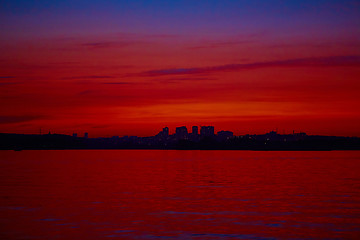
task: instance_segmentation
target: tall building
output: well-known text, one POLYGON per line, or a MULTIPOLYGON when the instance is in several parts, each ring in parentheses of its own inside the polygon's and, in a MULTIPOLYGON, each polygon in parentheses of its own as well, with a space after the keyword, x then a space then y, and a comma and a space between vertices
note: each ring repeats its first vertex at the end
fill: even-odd
POLYGON ((214 126, 201 126, 200 133, 201 136, 204 137, 213 137, 215 135, 214 132, 214 126))
POLYGON ((176 137, 179 139, 187 139, 188 137, 188 132, 186 127, 184 126, 180 127, 177 127, 176 130, 176 137))
POLYGON ((192 126, 192 134, 194 135, 198 135, 198 126, 192 126))
POLYGON ((229 131, 221 131, 217 132, 217 137, 220 141, 224 141, 233 137, 233 132, 229 131))
POLYGON ((163 128, 163 129, 162 133, 163 131, 163 136, 166 136, 166 138, 169 134, 169 129, 170 128, 167 127, 163 128))

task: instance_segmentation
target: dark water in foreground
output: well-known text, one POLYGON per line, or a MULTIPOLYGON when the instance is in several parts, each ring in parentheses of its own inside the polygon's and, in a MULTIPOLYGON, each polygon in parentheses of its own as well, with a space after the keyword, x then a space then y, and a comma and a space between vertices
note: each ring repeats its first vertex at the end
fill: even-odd
POLYGON ((85 151, 0 151, 0 239, 360 239, 360 151, 308 152, 262 152, 240 151, 135 151, 128 150, 108 151, 83 150, 85 151))

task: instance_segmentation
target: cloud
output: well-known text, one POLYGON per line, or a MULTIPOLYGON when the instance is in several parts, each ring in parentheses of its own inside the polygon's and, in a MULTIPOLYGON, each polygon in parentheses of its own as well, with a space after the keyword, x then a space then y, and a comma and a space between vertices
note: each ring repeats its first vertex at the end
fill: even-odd
POLYGON ((253 43, 255 41, 246 40, 242 40, 244 41, 226 41, 207 43, 201 45, 189 47, 188 49, 194 50, 199 49, 210 49, 224 47, 237 45, 253 43))
POLYGON ((65 77, 61 79, 68 80, 80 80, 75 82, 79 84, 88 84, 90 83, 95 84, 114 85, 125 85, 136 84, 132 82, 118 81, 105 81, 107 82, 101 81, 95 81, 101 79, 101 80, 108 79, 115 79, 116 77, 117 76, 103 75, 91 75, 87 76, 79 76, 65 77))
POLYGON ((111 127, 111 125, 94 125, 96 126, 92 126, 92 128, 98 129, 107 128, 111 127))
POLYGON ((217 78, 203 77, 180 77, 175 78, 170 78, 160 79, 156 79, 156 81, 170 83, 180 82, 187 81, 206 81, 217 80, 217 78))
POLYGON ((347 40, 330 40, 319 42, 304 42, 300 43, 296 42, 289 42, 283 43, 285 42, 280 43, 267 45, 267 47, 272 48, 282 48, 280 49, 287 48, 307 47, 318 48, 323 48, 340 47, 338 46, 347 47, 354 47, 358 50, 359 42, 356 40, 351 39, 347 40))
POLYGON ((0 115, 0 124, 8 124, 15 123, 26 122, 34 120, 43 118, 43 116, 37 115, 30 115, 14 116, 4 115, 0 115))
POLYGON ((167 39, 178 38, 179 36, 180 35, 172 34, 148 34, 150 35, 146 35, 143 37, 150 38, 154 38, 167 39))
POLYGON ((142 41, 132 40, 123 40, 121 41, 104 41, 86 42, 80 43, 79 45, 84 48, 91 49, 95 50, 95 49, 114 48, 121 48, 137 44, 146 43, 142 41))
POLYGON ((126 82, 104 82, 101 84, 115 85, 123 85, 132 84, 134 83, 126 82))
POLYGON ((87 95, 96 94, 100 93, 100 91, 94 90, 86 90, 79 92, 78 95, 87 95))
POLYGON ((17 77, 13 76, 0 76, 0 86, 12 85, 16 84, 20 84, 23 82, 11 82, 11 79, 15 79, 17 77))
POLYGON ((146 76, 153 77, 157 76, 174 75, 197 74, 204 74, 212 72, 221 72, 234 71, 256 69, 260 68, 273 67, 305 67, 332 66, 360 66, 360 56, 355 55, 353 56, 332 56, 328 57, 308 58, 289 59, 285 60, 262 62, 257 62, 245 64, 231 64, 215 66, 204 67, 196 68, 186 68, 164 69, 155 70, 147 71, 140 73, 141 76, 146 76))
POLYGON ((17 84, 21 84, 24 82, 0 82, 0 86, 13 85, 17 84))
POLYGON ((115 76, 105 75, 91 75, 87 76, 77 76, 67 77, 61 78, 65 80, 69 80, 86 79, 108 79, 115 78, 115 76))
POLYGON ((115 45, 115 42, 90 42, 86 43, 81 43, 80 46, 92 49, 105 48, 111 47, 115 45))

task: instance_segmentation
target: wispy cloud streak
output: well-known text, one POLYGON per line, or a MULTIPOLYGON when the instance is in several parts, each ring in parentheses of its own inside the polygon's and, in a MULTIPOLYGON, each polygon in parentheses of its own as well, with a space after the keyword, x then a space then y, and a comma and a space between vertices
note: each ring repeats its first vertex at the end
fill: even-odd
POLYGON ((89 50, 93 49, 93 50, 97 49, 112 48, 122 48, 134 45, 148 43, 143 41, 137 40, 123 40, 121 41, 100 41, 88 42, 84 42, 79 44, 80 46, 89 50))
POLYGON ((244 40, 242 41, 226 41, 220 42, 206 43, 206 44, 189 47, 188 49, 194 50, 199 49, 212 49, 216 48, 234 46, 244 44, 249 44, 255 42, 253 41, 248 40, 244 40))
POLYGON ((115 76, 105 75, 91 75, 87 76, 74 76, 61 78, 65 80, 69 80, 86 79, 110 79, 115 78, 115 76))
POLYGON ((244 64, 233 64, 214 66, 195 68, 186 68, 164 69, 154 70, 142 72, 140 75, 145 76, 149 76, 153 77, 155 76, 174 75, 197 74, 201 74, 213 72, 221 72, 234 71, 256 69, 260 68, 275 67, 303 67, 307 66, 311 67, 326 66, 360 66, 360 56, 354 55, 356 56, 334 56, 328 57, 308 58, 290 59, 284 60, 263 62, 259 62, 244 64))
POLYGON ((104 82, 101 84, 110 85, 127 85, 132 84, 134 83, 126 82, 104 82))
POLYGON ((0 124, 4 124, 17 123, 30 121, 38 119, 43 118, 43 116, 37 115, 27 115, 17 116, 1 115, 0 118, 0 124))

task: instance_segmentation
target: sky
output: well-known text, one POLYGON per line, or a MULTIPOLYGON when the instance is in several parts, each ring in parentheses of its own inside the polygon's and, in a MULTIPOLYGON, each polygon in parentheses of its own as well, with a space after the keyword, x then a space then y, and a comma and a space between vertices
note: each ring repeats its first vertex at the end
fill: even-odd
POLYGON ((215 126, 215 131, 232 130, 236 135, 249 134, 260 134, 276 129, 281 133, 304 132, 311 134, 350 136, 360 136, 360 1, 321 0, 317 1, 254 0, 160 1, 120 0, 86 1, 0 0, 0 132, 17 133, 32 133, 47 132, 67 134, 88 132, 90 137, 131 135, 144 136, 154 135, 167 125, 173 133, 176 126, 209 125, 215 126))

